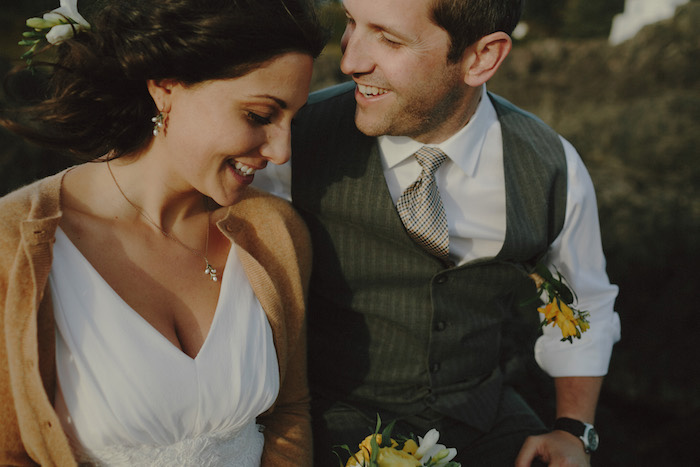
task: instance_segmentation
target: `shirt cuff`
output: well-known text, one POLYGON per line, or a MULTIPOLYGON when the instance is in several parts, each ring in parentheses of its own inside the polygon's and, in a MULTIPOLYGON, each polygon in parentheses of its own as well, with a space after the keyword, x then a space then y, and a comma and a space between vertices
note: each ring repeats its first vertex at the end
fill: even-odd
POLYGON ((552 377, 603 376, 607 373, 613 345, 620 340, 621 330, 619 315, 614 311, 606 322, 595 321, 596 330, 592 327, 581 335, 581 339, 574 338, 572 343, 561 341, 561 333, 558 327, 553 328, 550 324, 545 328, 542 336, 536 340, 534 351, 535 359, 542 370, 552 377))

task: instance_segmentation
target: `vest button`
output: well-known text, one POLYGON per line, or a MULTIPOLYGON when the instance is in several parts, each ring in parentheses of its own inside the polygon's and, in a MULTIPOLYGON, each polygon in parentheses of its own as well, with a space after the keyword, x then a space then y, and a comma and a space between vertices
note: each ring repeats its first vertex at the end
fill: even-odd
POLYGON ((440 363, 434 362, 430 367, 430 372, 433 373, 437 373, 440 369, 440 363))
POLYGON ((447 326, 445 322, 443 321, 437 321, 434 326, 434 330, 439 332, 445 330, 446 326, 447 326))
POLYGON ((436 279, 436 283, 439 284, 443 284, 447 282, 448 281, 448 277, 446 275, 442 275, 436 279))

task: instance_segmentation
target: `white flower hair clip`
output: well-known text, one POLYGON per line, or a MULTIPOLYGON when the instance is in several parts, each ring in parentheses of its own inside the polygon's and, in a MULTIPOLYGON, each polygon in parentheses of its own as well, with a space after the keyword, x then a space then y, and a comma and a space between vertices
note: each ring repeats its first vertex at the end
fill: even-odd
POLYGON ((31 66, 33 57, 44 51, 48 46, 58 44, 72 37, 81 31, 90 29, 90 25, 79 13, 77 9, 77 0, 60 0, 60 7, 55 9, 48 13, 44 14, 42 18, 35 17, 29 18, 26 22, 27 27, 33 29, 23 33, 23 38, 18 45, 31 47, 20 57, 26 60, 28 65, 31 66), (38 48, 43 44, 45 46, 40 49, 38 48))

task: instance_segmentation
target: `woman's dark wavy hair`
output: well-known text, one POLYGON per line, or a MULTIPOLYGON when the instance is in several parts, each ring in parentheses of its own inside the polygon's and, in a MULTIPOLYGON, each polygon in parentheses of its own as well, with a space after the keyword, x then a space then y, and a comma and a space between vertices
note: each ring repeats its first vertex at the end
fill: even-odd
POLYGON ((516 27, 522 12, 522 0, 433 0, 432 11, 433 21, 448 32, 451 40, 451 46, 447 57, 450 62, 456 62, 461 58, 464 51, 467 47, 487 35, 495 32, 502 31, 510 35, 516 27))
POLYGON ((316 58, 324 46, 326 34, 307 0, 108 0, 91 19, 91 31, 83 32, 57 46, 57 61, 52 67, 45 98, 11 111, 0 123, 33 142, 56 149, 65 150, 90 158, 110 152, 116 157, 138 150, 149 140, 153 126, 149 119, 158 112, 146 86, 147 80, 172 79, 190 85, 213 79, 240 77, 282 54, 299 51, 316 58))

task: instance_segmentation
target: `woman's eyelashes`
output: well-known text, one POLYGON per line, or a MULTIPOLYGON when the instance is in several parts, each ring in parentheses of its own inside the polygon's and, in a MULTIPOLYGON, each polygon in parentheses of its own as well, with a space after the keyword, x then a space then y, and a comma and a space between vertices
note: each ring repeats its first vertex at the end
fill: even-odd
POLYGON ((250 111, 247 114, 249 120, 255 124, 258 125, 262 126, 264 125, 268 125, 272 123, 271 119, 268 117, 262 116, 254 112, 250 111))

